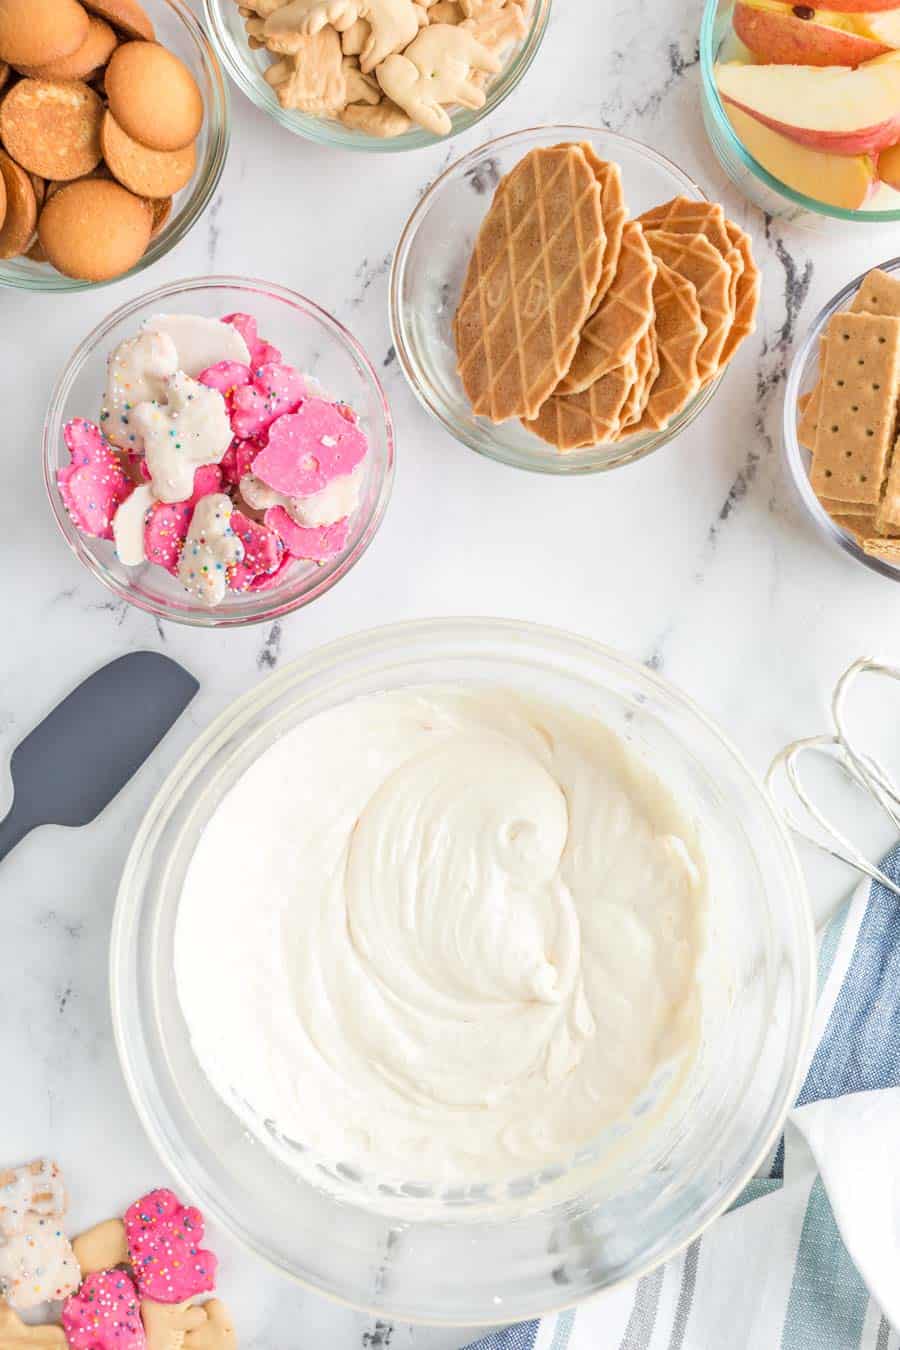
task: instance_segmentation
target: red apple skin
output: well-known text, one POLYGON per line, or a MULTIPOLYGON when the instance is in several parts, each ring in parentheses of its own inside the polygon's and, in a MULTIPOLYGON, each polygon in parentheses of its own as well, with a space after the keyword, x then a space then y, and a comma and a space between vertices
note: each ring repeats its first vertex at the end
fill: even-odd
POLYGON ((814 21, 799 19, 789 12, 761 10, 739 0, 733 12, 733 24, 736 34, 761 62, 769 64, 827 66, 839 65, 854 67, 892 50, 877 40, 839 30, 814 21))
POLYGON ((830 132, 787 125, 768 117, 732 98, 726 98, 724 102, 732 103, 763 124, 800 144, 832 153, 852 155, 877 153, 900 142, 900 109, 894 117, 875 126, 859 129, 852 132, 830 132))
POLYGON ((804 4, 813 9, 827 9, 834 12, 849 13, 868 13, 880 12, 900 8, 896 0, 801 0, 804 4))

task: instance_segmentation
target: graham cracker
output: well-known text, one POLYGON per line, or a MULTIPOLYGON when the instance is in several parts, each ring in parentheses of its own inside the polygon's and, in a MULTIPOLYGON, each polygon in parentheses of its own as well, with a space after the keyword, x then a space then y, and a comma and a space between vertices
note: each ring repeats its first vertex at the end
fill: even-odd
POLYGON ((607 443, 613 440, 619 428, 621 413, 636 378, 635 364, 633 360, 606 373, 586 390, 570 395, 553 395, 542 407, 536 419, 525 422, 527 428, 562 452, 607 443))
POLYGON ((874 509, 870 504, 862 503, 844 502, 837 499, 825 497, 818 497, 821 506, 833 517, 840 515, 846 517, 865 518, 872 517, 874 529, 874 509))
POLYGON ((706 335, 695 288, 692 283, 658 259, 653 292, 655 308, 655 328, 660 367, 659 375, 651 388, 646 408, 639 422, 634 425, 633 435, 665 428, 700 388, 697 358, 706 335))
POLYGON ((646 333, 653 316, 653 287, 656 265, 640 224, 630 221, 625 224, 616 275, 601 305, 584 326, 571 366, 555 392, 561 394, 573 394, 587 389, 606 373, 624 365, 632 355, 640 338, 646 333))
POLYGON ((887 273, 880 269, 873 269, 865 277, 850 306, 850 311, 895 316, 900 316, 900 277, 887 273))
POLYGON ((819 419, 821 392, 821 374, 825 366, 827 347, 827 337, 821 337, 819 347, 819 376, 813 388, 805 395, 800 396, 806 401, 799 405, 801 414, 797 429, 797 437, 801 446, 810 451, 814 450, 819 419))
POLYGON ((707 333, 697 357, 698 374, 703 385, 718 373, 721 355, 725 341, 733 326, 734 310, 730 300, 732 272, 725 260, 704 235, 653 230, 645 233, 653 254, 694 285, 707 333))
POLYGON ((887 476, 875 520, 876 531, 879 535, 887 536, 900 534, 900 455, 897 442, 894 446, 887 472, 887 476))
POLYGON ((512 417, 534 417, 570 367, 600 276, 605 243, 600 185, 578 146, 535 149, 525 156, 501 182, 476 240, 454 325, 460 377, 474 412, 498 423, 512 417))
POLYGON ((826 363, 822 377, 821 409, 810 474, 811 485, 818 495, 849 502, 879 503, 894 433, 900 364, 900 319, 890 316, 838 313, 828 322, 826 363))

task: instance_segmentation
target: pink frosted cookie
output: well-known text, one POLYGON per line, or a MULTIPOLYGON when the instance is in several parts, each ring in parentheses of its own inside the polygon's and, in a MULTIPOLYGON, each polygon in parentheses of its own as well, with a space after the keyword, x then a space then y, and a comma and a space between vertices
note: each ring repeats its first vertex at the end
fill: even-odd
POLYGON ((76 418, 65 425, 64 438, 70 454, 71 464, 57 471, 58 487, 66 509, 76 527, 87 535, 112 540, 112 521, 119 506, 131 493, 135 484, 122 467, 112 447, 95 424, 76 418))
POLYGON ((213 1253, 199 1247, 205 1231, 202 1216, 196 1208, 184 1208, 169 1189, 158 1189, 141 1198, 127 1210, 124 1219, 131 1260, 141 1297, 164 1303, 176 1303, 214 1289, 217 1260, 213 1253))
POLYGON ((253 462, 253 473, 271 488, 290 498, 305 497, 321 491, 335 478, 349 475, 364 458, 368 448, 366 438, 357 426, 349 421, 331 404, 319 399, 307 399, 296 413, 280 417, 270 428, 267 444, 253 462))
POLYGON ((61 1320, 70 1347, 74 1350, 145 1350, 146 1342, 135 1285, 125 1271, 109 1270, 88 1275, 78 1292, 67 1299, 62 1309, 61 1320))
POLYGON ((235 361, 222 361, 204 370, 198 377, 198 382, 208 387, 217 389, 224 397, 230 413, 235 392, 240 388, 250 384, 252 376, 250 367, 235 361))
POLYGON ((277 506, 265 511, 265 523, 279 535, 292 558, 322 562, 339 555, 346 546, 349 530, 349 518, 345 517, 327 526, 303 527, 294 522, 282 506, 277 506))
POLYGON ((270 575, 277 570, 282 559, 284 548, 279 535, 267 526, 249 518, 236 509, 231 517, 231 527, 244 545, 244 558, 234 567, 229 577, 229 588, 234 591, 247 591, 257 577, 270 575))
POLYGON ((22 1310, 36 1307, 45 1302, 64 1298, 78 1287, 81 1273, 70 1243, 56 1218, 43 1218, 32 1212, 25 1215, 19 1231, 0 1245, 0 1292, 12 1307, 22 1310))
POLYGON ((237 487, 244 475, 250 472, 254 460, 262 447, 261 443, 253 438, 246 440, 235 438, 219 463, 227 486, 237 487))
POLYGON ((281 362, 282 354, 278 349, 259 337, 257 322, 252 316, 238 312, 224 317, 223 322, 229 323, 242 335, 250 353, 251 363, 255 370, 261 365, 281 362))
POLYGON ((148 560, 164 568, 174 575, 177 571, 180 554, 187 535, 195 506, 203 497, 220 490, 222 482, 222 473, 218 465, 208 465, 196 469, 194 477, 194 490, 190 499, 176 503, 156 502, 148 513, 144 529, 145 554, 148 560))
POLYGON ((236 390, 232 400, 231 423, 233 432, 240 440, 260 436, 279 418, 286 414, 295 412, 305 397, 307 388, 305 380, 299 372, 289 365, 270 362, 255 369, 251 384, 236 390))

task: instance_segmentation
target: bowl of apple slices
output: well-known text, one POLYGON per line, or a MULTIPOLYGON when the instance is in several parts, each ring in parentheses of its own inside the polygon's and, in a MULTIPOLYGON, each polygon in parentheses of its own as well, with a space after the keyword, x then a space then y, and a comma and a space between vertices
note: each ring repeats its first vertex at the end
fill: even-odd
POLYGON ((900 0, 812 0, 796 5, 779 0, 707 0, 701 34, 704 123, 716 154, 732 181, 765 212, 821 225, 831 221, 894 224, 900 222, 900 0))

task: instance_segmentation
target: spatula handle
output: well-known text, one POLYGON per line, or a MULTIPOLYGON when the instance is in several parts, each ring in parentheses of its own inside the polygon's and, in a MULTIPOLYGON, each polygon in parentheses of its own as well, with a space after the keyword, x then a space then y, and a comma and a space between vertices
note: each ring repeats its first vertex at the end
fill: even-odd
POLYGON ((12 850, 30 831, 34 825, 34 821, 27 818, 25 812, 17 810, 15 800, 10 811, 0 823, 0 863, 12 850))

